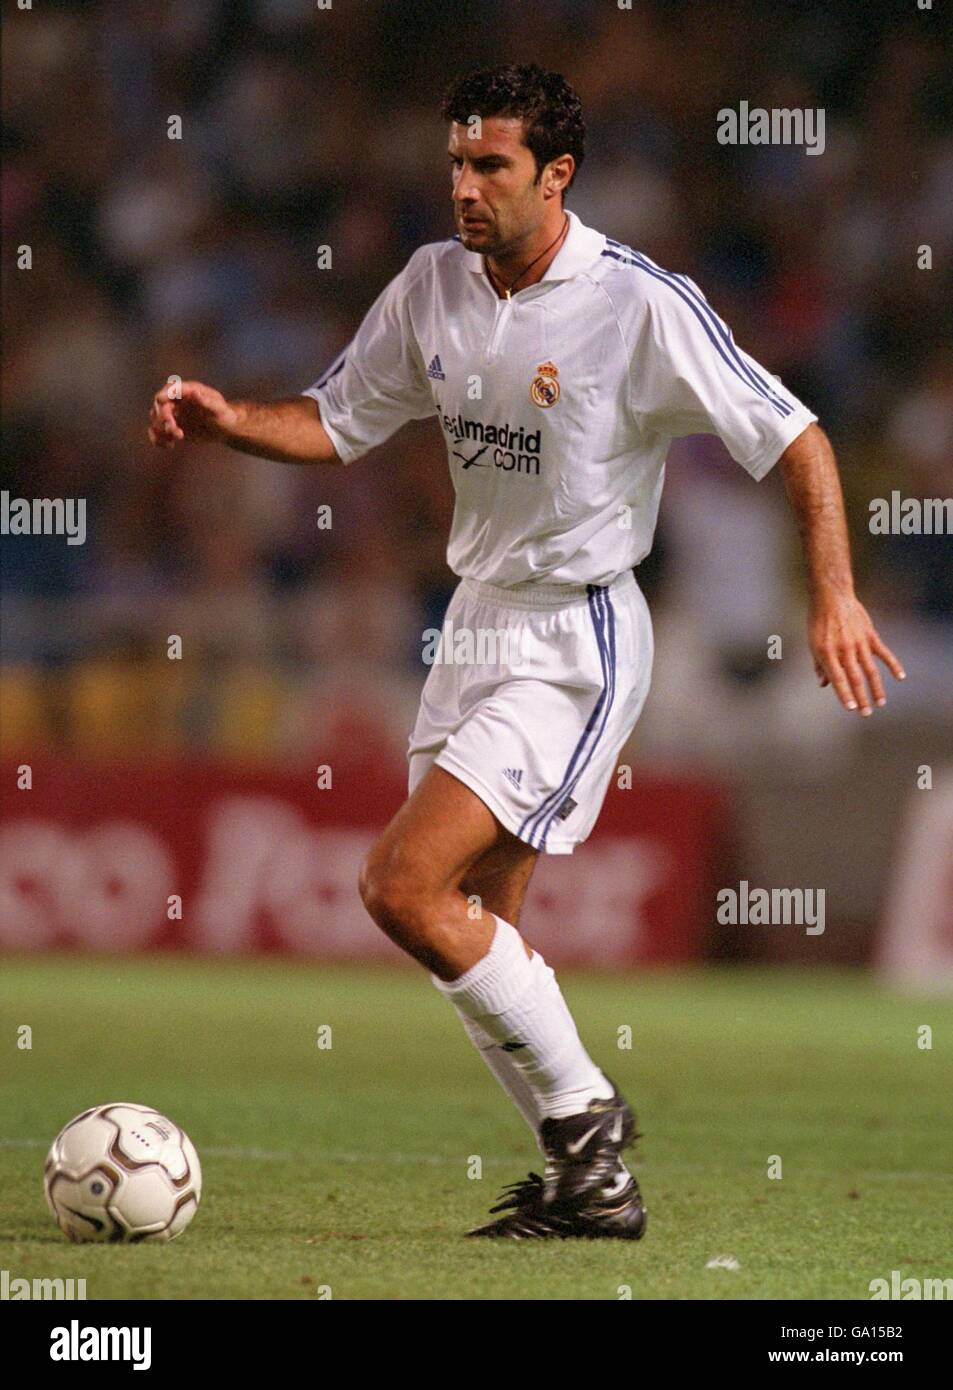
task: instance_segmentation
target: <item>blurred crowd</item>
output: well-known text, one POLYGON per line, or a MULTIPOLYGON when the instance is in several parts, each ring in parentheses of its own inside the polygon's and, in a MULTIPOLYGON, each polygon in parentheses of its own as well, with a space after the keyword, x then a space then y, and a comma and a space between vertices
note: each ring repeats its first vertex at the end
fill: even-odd
MULTIPOLYGON (((742 345, 816 410, 840 457, 863 596, 918 679, 895 705, 901 717, 933 715, 953 698, 953 540, 948 536, 872 537, 866 523, 872 497, 948 497, 953 491, 953 105, 949 24, 939 12, 889 4, 645 3, 626 10, 607 0, 550 0, 541 8, 511 0, 335 0, 327 9, 310 0, 85 0, 7 12, 3 44, 4 486, 13 496, 86 497, 88 541, 76 547, 54 536, 3 540, 3 749, 41 743, 93 752, 196 747, 242 757, 296 757, 328 738, 328 721, 403 748, 422 678, 421 630, 438 624, 455 582, 444 561, 452 498, 441 436, 431 422, 415 425, 349 469, 287 467, 196 444, 172 455, 151 450, 145 435, 150 395, 172 373, 207 381, 231 397, 293 396, 314 380, 348 340, 371 300, 418 245, 453 233, 439 96, 454 74, 490 63, 533 60, 566 73, 581 94, 588 122, 587 156, 568 203, 588 223, 698 281, 742 345), (816 158, 793 146, 723 146, 716 141, 717 110, 739 104, 826 109, 826 151, 816 158), (183 661, 167 660, 169 636, 183 637, 183 661), (318 528, 319 506, 331 505, 332 526, 318 528)), ((733 757, 734 742, 752 738, 752 696, 769 740, 801 731, 815 688, 803 641, 803 594, 795 535, 777 475, 755 486, 708 436, 673 446, 656 550, 638 571, 659 625, 658 691, 647 712, 643 746, 664 756, 733 757), (687 693, 701 681, 719 718, 700 729, 687 693), (766 660, 765 633, 783 634, 790 663, 766 660)))

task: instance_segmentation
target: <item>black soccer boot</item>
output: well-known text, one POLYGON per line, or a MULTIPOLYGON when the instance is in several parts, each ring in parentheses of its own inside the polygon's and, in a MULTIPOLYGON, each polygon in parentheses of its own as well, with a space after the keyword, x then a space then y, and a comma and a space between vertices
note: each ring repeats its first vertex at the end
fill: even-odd
POLYGON ((602 1190, 585 1198, 581 1206, 555 1208, 544 1200, 545 1180, 535 1173, 530 1173, 527 1179, 510 1185, 490 1214, 506 1210, 506 1215, 468 1232, 468 1236, 495 1238, 524 1239, 540 1238, 563 1239, 574 1237, 591 1238, 640 1239, 645 1231, 647 1216, 636 1181, 619 1162, 616 1175, 602 1190))
POLYGON ((546 1118, 540 1127, 540 1143, 547 1157, 544 1201, 553 1208, 580 1207, 607 1185, 617 1182, 622 1151, 637 1139, 635 1116, 612 1082, 614 1095, 606 1099, 591 1099, 586 1111, 558 1119, 546 1118))
POLYGON ((543 1200, 545 1186, 543 1178, 532 1171, 526 1179, 510 1184, 503 1192, 496 1205, 491 1208, 491 1215, 501 1211, 507 1213, 496 1220, 468 1231, 466 1236, 515 1239, 542 1238, 562 1238, 572 1233, 568 1222, 558 1213, 546 1207, 543 1200))
POLYGON ((582 1204, 571 1210, 560 1208, 571 1227, 570 1234, 590 1238, 613 1238, 639 1240, 644 1235, 647 1223, 647 1213, 636 1181, 620 1162, 616 1179, 608 1183, 595 1194, 584 1199, 582 1204))

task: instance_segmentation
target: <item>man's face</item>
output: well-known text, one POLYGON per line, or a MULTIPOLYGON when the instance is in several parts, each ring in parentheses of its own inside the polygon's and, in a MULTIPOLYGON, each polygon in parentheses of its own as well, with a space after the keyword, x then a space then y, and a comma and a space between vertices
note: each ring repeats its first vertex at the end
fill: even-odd
POLYGON ((455 220, 462 243, 466 249, 485 255, 500 255, 515 247, 539 227, 544 218, 547 202, 544 192, 545 170, 538 183, 534 157, 523 141, 523 122, 520 118, 500 117, 482 118, 479 138, 471 138, 466 124, 452 123, 449 138, 455 220))

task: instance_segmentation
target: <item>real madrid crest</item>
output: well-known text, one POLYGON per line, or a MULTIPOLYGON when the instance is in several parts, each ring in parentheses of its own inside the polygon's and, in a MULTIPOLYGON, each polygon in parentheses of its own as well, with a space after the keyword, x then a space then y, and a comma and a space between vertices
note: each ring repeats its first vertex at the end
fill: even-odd
POLYGON ((530 396, 532 401, 541 408, 549 408, 557 403, 560 393, 560 387, 558 381, 558 368, 551 362, 547 361, 537 367, 537 374, 532 383, 530 389, 530 396))

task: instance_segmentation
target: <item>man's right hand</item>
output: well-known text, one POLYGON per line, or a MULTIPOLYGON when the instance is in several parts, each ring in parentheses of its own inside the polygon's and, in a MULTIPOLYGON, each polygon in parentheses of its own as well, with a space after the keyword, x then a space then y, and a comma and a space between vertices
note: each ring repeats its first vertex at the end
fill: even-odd
POLYGON ((235 432, 238 422, 238 413, 218 391, 200 382, 189 380, 180 382, 173 380, 165 384, 154 396, 150 413, 149 434, 150 442, 157 447, 171 449, 187 438, 193 440, 227 441, 235 432))
POLYGON ((251 455, 296 464, 340 461, 333 442, 321 422, 319 406, 315 400, 305 395, 270 402, 228 401, 216 390, 198 381, 171 378, 154 396, 150 413, 149 439, 156 447, 170 449, 184 441, 214 441, 251 455))

